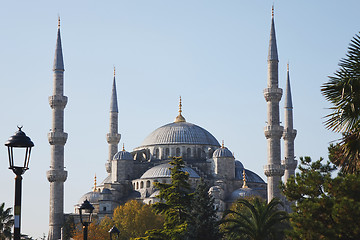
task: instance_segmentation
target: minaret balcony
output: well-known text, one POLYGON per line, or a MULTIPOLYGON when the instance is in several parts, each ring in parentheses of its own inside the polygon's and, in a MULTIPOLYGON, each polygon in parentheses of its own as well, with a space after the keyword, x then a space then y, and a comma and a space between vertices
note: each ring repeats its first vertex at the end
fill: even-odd
POLYGON ((67 140, 68 134, 64 132, 49 132, 48 135, 48 140, 51 146, 52 145, 65 145, 65 144, 67 140))
POLYGON ((54 95, 49 97, 49 104, 52 109, 57 108, 59 108, 64 109, 67 103, 68 99, 66 96, 65 96, 54 95))
POLYGON ((297 130, 293 129, 284 129, 283 134, 283 139, 289 141, 293 141, 295 138, 297 134, 297 130))
POLYGON ((283 92, 284 91, 280 88, 267 88, 263 90, 264 95, 266 102, 279 102, 281 99, 283 92))
POLYGON ((267 177, 276 176, 283 176, 284 174, 285 169, 283 165, 275 164, 264 165, 264 173, 267 177))
POLYGON ((49 182, 65 182, 67 178, 67 171, 61 170, 48 170, 47 173, 47 178, 49 182))
POLYGON ((110 144, 118 144, 120 140, 121 136, 121 134, 117 133, 109 133, 105 136, 107 137, 107 142, 110 144))
POLYGON ((285 158, 285 160, 282 160, 282 165, 284 166, 285 170, 295 170, 297 166, 297 160, 289 158, 285 158))
POLYGON ((264 127, 264 133, 266 138, 278 138, 280 139, 283 133, 283 127, 279 125, 268 125, 264 127))

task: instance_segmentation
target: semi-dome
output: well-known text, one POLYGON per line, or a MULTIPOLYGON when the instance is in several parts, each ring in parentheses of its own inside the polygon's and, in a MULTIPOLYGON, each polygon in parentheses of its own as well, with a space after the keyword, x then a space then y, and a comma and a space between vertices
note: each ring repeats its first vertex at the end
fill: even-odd
POLYGON ((131 153, 128 152, 123 149, 124 150, 120 151, 114 155, 113 160, 133 160, 133 158, 131 154, 131 153))
MULTIPOLYGON (((173 166, 167 163, 165 164, 163 164, 155 166, 146 171, 141 177, 141 179, 145 179, 162 178, 170 178, 171 176, 171 172, 170 168, 174 167, 173 166)), ((200 178, 200 176, 191 168, 186 166, 180 170, 189 173, 189 177, 192 178, 200 178)))
MULTIPOLYGON (((258 183, 265 183, 263 179, 258 175, 250 170, 246 169, 245 168, 245 173, 247 181, 247 182, 258 183)), ((240 167, 235 165, 235 179, 243 180, 243 172, 244 168, 242 167, 241 169, 240 167)))
POLYGON ((156 145, 186 144, 199 145, 203 145, 220 146, 220 145, 213 135, 206 130, 194 124, 183 121, 179 121, 167 124, 159 128, 154 131, 142 142, 141 147, 156 145))
POLYGON ((218 150, 215 150, 213 154, 213 158, 219 158, 232 157, 233 159, 233 155, 230 150, 227 150, 229 149, 223 146, 222 147, 217 149, 218 150))
POLYGON ((78 203, 80 205, 86 200, 88 200, 91 204, 98 203, 100 198, 100 192, 96 191, 92 191, 90 192, 89 192, 83 195, 80 199, 78 203))

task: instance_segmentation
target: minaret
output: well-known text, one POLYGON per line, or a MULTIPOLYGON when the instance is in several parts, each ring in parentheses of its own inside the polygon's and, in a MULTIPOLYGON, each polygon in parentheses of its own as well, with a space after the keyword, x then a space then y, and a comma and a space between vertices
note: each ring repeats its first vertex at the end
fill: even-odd
POLYGON ((293 127, 293 107, 292 102, 290 82, 289 71, 289 64, 287 64, 287 79, 285 97, 285 102, 284 106, 285 110, 285 119, 283 136, 284 142, 284 150, 285 160, 283 160, 283 164, 285 168, 284 181, 286 183, 289 177, 295 174, 295 170, 297 165, 297 161, 295 160, 294 151, 294 140, 296 136, 297 132, 293 127))
POLYGON ((52 128, 48 135, 48 140, 51 147, 51 155, 50 170, 47 171, 47 177, 50 184, 50 202, 49 225, 49 229, 48 240, 57 240, 61 238, 61 229, 63 225, 64 217, 64 183, 67 177, 67 171, 64 170, 64 148, 68 135, 64 131, 64 109, 67 103, 67 97, 63 95, 64 91, 64 68, 61 42, 60 31, 60 17, 58 23, 58 28, 54 62, 53 70, 54 72, 53 91, 53 95, 49 97, 49 103, 52 110, 52 128))
POLYGON ((283 167, 281 164, 281 159, 280 140, 283 132, 283 128, 280 124, 279 109, 279 102, 282 96, 282 89, 278 87, 278 57, 276 40, 274 18, 274 10, 272 7, 272 18, 268 58, 268 78, 267 87, 264 91, 264 96, 267 103, 267 124, 264 131, 267 140, 268 158, 268 164, 264 166, 264 172, 267 177, 267 182, 268 202, 270 202, 274 197, 281 198, 281 193, 279 187, 281 177, 284 173, 283 167))
POLYGON ((113 158, 113 157, 118 151, 118 144, 120 140, 121 136, 118 132, 118 115, 117 94, 116 88, 115 73, 115 66, 114 69, 114 75, 113 82, 111 99, 110 108, 110 122, 109 133, 106 135, 108 144, 109 144, 109 158, 107 163, 106 164, 106 169, 109 174, 111 174, 111 162, 113 158))

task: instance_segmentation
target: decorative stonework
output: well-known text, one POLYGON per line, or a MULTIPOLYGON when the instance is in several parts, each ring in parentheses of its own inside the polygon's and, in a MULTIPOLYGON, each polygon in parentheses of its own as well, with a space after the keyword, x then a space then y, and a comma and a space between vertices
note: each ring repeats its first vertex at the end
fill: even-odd
POLYGON ((60 145, 64 146, 65 145, 67 140, 68 134, 64 132, 49 132, 48 135, 48 140, 50 145, 60 145))
POLYGON ((264 95, 266 102, 279 102, 281 100, 283 91, 282 90, 281 88, 267 88, 263 90, 264 95))
POLYGON ((67 171, 55 170, 48 170, 47 173, 47 178, 49 182, 65 182, 67 178, 67 171))

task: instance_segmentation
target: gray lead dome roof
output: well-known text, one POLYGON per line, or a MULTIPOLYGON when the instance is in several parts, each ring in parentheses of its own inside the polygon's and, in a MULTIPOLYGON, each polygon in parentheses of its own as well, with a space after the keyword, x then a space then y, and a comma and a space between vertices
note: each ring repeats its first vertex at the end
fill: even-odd
POLYGON ((170 123, 159 128, 154 131, 145 139, 141 145, 142 146, 160 145, 165 144, 182 144, 205 145, 220 146, 220 145, 213 135, 206 130, 194 124, 186 122, 173 122, 175 123, 170 123))
MULTIPOLYGON (((163 164, 155 166, 146 171, 141 177, 141 179, 164 178, 170 178, 171 176, 171 172, 170 168, 174 167, 173 166, 167 163, 165 164, 163 164)), ((189 173, 189 177, 192 178, 200 178, 200 176, 191 168, 186 166, 180 170, 189 173)))

